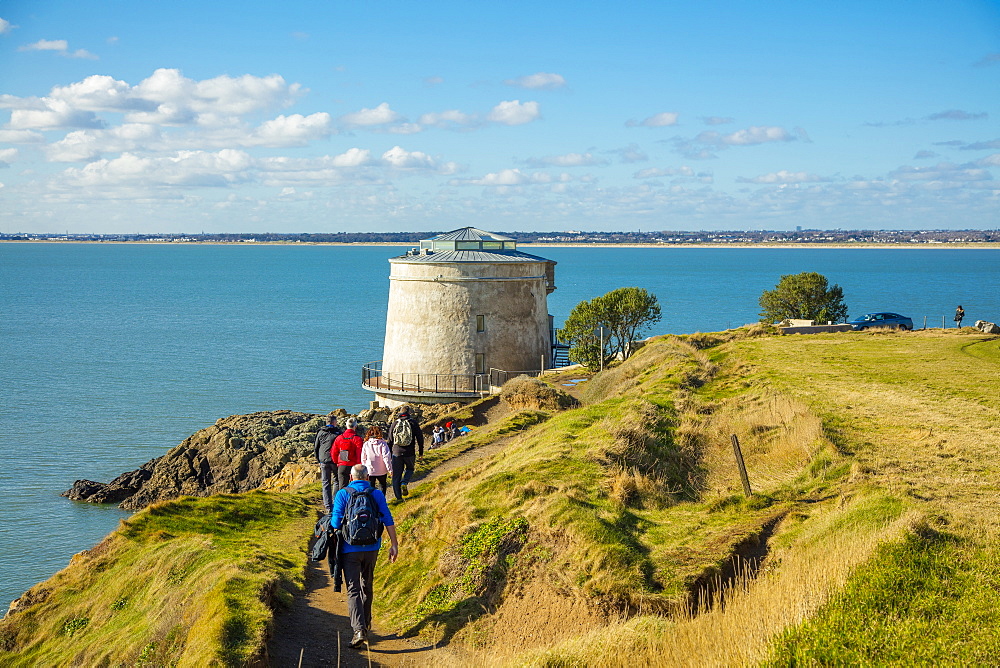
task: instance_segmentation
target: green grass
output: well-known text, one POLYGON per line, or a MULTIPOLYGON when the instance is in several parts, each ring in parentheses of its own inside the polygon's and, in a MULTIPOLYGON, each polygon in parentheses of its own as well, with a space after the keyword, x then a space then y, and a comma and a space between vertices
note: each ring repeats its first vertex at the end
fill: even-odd
MULTIPOLYGON (((589 382, 583 407, 556 413, 543 422, 509 437, 501 452, 421 486, 406 504, 395 508, 406 556, 393 565, 382 564, 376 572, 376 585, 383 592, 374 605, 403 634, 426 633, 438 642, 479 635, 478 618, 502 605, 504 595, 517 589, 514 583, 530 582, 546 591, 567 590, 586 599, 596 608, 626 614, 631 610, 670 611, 686 607, 693 585, 724 570, 736 546, 758 534, 762 526, 786 512, 788 500, 764 495, 720 504, 715 497, 704 498, 691 481, 698 477, 698 455, 677 440, 678 412, 674 402, 711 380, 712 364, 701 352, 673 338, 648 345, 633 358, 589 382), (483 591, 461 584, 475 569, 461 549, 481 528, 516 520, 523 523, 525 540, 506 555, 503 569, 493 569, 495 584, 483 591)), ((499 432, 471 434, 481 446, 499 437, 499 432)))
MULTIPOLYGON (((404 504, 392 506, 402 547, 398 562, 377 567, 375 607, 380 626, 441 641, 517 650, 523 641, 523 595, 547 626, 534 639, 553 651, 512 656, 512 664, 616 666, 631 659, 656 666, 697 656, 710 665, 977 664, 995 662, 1000 611, 1000 517, 994 493, 1000 486, 999 397, 995 391, 1000 355, 998 339, 967 332, 768 336, 765 327, 732 332, 659 338, 617 367, 594 376, 580 390, 583 406, 565 411, 520 411, 427 454, 419 469, 427 472, 479 447, 491 453, 419 485, 404 504), (688 617, 700 587, 725 574, 734 556, 768 540, 764 575, 737 588, 725 605, 688 617), (730 437, 738 433, 755 494, 745 499, 735 468, 730 437), (560 618, 568 599, 589 611, 582 618, 560 618), (622 644, 635 643, 640 629, 641 647, 621 655, 622 644)), ((0 665, 244 665, 258 658, 274 602, 288 601, 301 582, 316 486, 292 494, 251 494, 179 499, 136 514, 105 542, 29 593, 26 609, 0 624, 0 665)), ((492 653, 482 665, 502 662, 492 653)))
POLYGON ((252 493, 198 498, 187 497, 153 506, 128 519, 100 545, 77 558, 65 570, 29 591, 25 597, 36 601, 0 623, 0 664, 16 666, 55 665, 122 665, 245 666, 260 656, 272 613, 271 605, 290 601, 293 591, 302 586, 304 551, 314 517, 311 501, 316 489, 294 494, 252 493))
POLYGON ((947 533, 930 530, 908 534, 902 543, 884 545, 811 620, 782 635, 766 665, 994 665, 1000 653, 1000 549, 995 545, 979 545, 947 533))

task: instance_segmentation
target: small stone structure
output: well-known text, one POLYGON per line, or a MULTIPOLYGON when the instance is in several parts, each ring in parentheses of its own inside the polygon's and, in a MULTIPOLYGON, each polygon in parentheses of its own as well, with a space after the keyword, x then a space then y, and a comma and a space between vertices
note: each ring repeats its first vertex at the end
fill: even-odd
POLYGON ((1000 326, 994 323, 986 321, 980 320, 975 322, 975 328, 983 333, 988 334, 1000 334, 1000 326))

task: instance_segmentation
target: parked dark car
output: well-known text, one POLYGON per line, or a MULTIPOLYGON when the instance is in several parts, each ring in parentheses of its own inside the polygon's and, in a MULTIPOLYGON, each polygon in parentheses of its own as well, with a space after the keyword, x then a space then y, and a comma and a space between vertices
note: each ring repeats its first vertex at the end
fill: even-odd
POLYGON ((913 330, 913 323, 911 318, 896 313, 888 312, 878 312, 876 313, 870 313, 854 320, 848 322, 854 330, 863 330, 871 328, 880 327, 896 328, 902 330, 913 330))

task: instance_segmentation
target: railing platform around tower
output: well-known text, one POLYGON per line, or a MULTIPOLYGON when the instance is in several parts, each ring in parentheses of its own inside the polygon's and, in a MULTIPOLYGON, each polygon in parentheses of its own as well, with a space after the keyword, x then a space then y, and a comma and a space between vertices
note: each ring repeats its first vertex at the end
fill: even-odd
POLYGON ((438 374, 416 373, 397 373, 383 371, 380 361, 364 365, 362 372, 362 387, 377 394, 440 397, 464 399, 480 397, 491 393, 487 374, 438 374))
POLYGON ((362 388, 380 395, 446 400, 468 400, 499 393, 503 384, 512 378, 522 375, 536 377, 544 373, 542 369, 512 371, 490 368, 488 373, 476 374, 451 374, 399 373, 387 372, 381 368, 381 360, 362 366, 362 388))

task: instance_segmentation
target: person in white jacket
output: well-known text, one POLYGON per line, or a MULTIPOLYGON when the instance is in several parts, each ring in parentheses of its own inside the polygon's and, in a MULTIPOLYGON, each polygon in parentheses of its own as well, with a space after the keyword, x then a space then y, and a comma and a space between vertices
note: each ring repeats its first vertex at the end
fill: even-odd
POLYGON ((381 430, 377 425, 372 425, 366 433, 367 437, 362 447, 361 462, 369 471, 369 480, 385 494, 387 487, 387 476, 391 468, 391 452, 388 444, 381 430))

